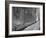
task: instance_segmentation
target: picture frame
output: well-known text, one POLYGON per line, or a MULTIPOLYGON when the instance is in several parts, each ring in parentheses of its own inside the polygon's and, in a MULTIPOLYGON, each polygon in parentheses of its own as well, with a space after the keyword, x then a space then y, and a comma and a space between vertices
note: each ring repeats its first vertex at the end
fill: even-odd
MULTIPOLYGON (((39 36, 39 35, 45 35, 45 3, 42 3, 43 2, 5 1, 5 35, 6 37, 39 36), (25 21, 19 23, 17 21, 19 21, 17 20, 17 21, 13 19, 17 19, 17 17, 14 17, 14 15, 17 15, 16 13, 16 10, 17 10, 17 13, 19 13, 18 15, 18 19, 20 18, 19 14, 21 15, 21 13, 19 13, 18 11, 23 12, 22 14, 22 16, 24 16, 23 18, 21 17, 22 19, 19 20, 26 19, 26 17, 28 17, 29 15, 27 14, 27 16, 25 16, 26 14, 25 13, 29 13, 30 14, 28 11, 29 9, 31 13, 32 17, 31 18, 34 19, 34 20, 32 20, 31 24, 34 24, 34 22, 33 21, 35 20, 35 24, 37 22, 38 19, 40 19, 40 22, 38 23, 40 26, 37 25, 37 27, 39 27, 39 30, 38 29, 36 29, 36 27, 35 28, 34 27, 31 29, 30 30, 29 29, 27 30, 27 28, 26 28, 26 31, 24 29, 22 30, 22 28, 27 27, 23 25, 21 29, 21 26, 13 26, 14 25, 14 23, 16 23, 18 25, 18 24, 23 24, 23 22, 24 22, 25 25, 27 24, 28 25, 28 23, 25 24, 25 21), (37 12, 39 12, 40 13, 39 16, 38 16, 39 18, 37 18, 38 13, 37 12), (26 10, 26 11, 24 11, 24 12, 22 10, 26 10), (35 11, 33 12, 33 11, 35 11), (14 29, 16 29, 14 30, 14 29), (27 12, 26 11, 27 11, 27 12), (13 21, 14 20, 14 21, 13 21), (14 22, 15 21, 15 22, 14 22), (17 22, 17 23, 16 22, 17 22), (15 27, 15 28, 14 27, 15 27), (34 28, 34 29, 33 29, 34 28), (19 29, 19 30, 18 30, 19 29), (33 29, 33 30, 32 29, 33 29)), ((34 26, 32 25, 32 26, 34 26)), ((29 26, 31 28, 31 27, 29 26)), ((29 19, 29 18, 28 19, 29 19)), ((30 19, 31 20, 31 19, 30 19)), ((28 20, 29 21, 29 20, 28 20)))

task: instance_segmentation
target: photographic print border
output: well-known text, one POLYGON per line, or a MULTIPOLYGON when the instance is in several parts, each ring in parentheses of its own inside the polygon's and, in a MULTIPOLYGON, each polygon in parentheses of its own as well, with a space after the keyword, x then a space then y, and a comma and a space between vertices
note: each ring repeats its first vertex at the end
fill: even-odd
POLYGON ((36 36, 41 35, 45 35, 45 3, 37 2, 30 2, 18 1, 5 1, 5 37, 17 37, 28 36, 36 36), (8 8, 9 10, 9 4, 14 4, 17 3, 28 4, 39 5, 43 5, 43 33, 32 34, 28 34, 16 35, 9 35, 9 24, 8 26, 9 20, 9 13, 8 8))

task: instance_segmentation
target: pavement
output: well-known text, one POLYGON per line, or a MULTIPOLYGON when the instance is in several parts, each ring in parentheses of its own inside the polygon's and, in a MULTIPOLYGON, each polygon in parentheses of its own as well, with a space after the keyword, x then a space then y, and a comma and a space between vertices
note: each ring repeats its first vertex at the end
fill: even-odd
POLYGON ((31 25, 24 29, 25 30, 39 30, 40 28, 40 22, 39 21, 36 23, 31 25))

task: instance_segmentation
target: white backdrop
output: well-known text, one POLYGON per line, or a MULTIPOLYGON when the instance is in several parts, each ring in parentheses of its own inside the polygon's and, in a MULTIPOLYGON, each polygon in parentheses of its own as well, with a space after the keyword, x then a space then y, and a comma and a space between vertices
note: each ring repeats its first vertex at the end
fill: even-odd
MULTIPOLYGON (((0 0, 0 38, 5 38, 5 0, 0 0)), ((17 38, 46 38, 46 33, 45 36, 28 36, 28 37, 17 37, 17 38)), ((45 2, 46 0, 17 0, 17 1, 29 1, 29 2, 45 2)), ((46 32, 46 30, 45 31, 46 32)), ((45 14, 46 14, 46 13, 45 14)), ((46 15, 45 15, 46 16, 46 15)), ((46 18, 45 19, 46 19, 46 18)), ((46 20, 45 20, 46 21, 46 20)), ((46 27, 46 26, 45 26, 46 27)), ((46 28, 45 29, 46 29, 46 28)), ((15 38, 15 37, 14 37, 15 38)))

